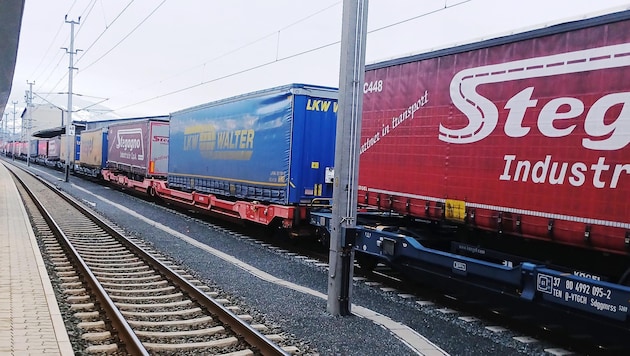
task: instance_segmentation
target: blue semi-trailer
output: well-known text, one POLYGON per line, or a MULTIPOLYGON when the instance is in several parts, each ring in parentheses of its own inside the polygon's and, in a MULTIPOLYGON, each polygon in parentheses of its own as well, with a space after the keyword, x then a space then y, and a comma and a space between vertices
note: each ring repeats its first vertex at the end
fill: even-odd
POLYGON ((286 205, 308 204, 315 200, 332 198, 332 170, 334 159, 337 101, 337 89, 301 84, 291 84, 200 105, 171 114, 168 180, 169 187, 232 198, 286 205))

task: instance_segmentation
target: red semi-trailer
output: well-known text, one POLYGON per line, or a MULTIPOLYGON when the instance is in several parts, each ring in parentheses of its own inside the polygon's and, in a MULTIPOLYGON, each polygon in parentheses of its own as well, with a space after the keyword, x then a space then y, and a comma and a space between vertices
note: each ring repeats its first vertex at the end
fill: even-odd
POLYGON ((630 20, 621 13, 616 17, 564 25, 367 66, 365 77, 359 183, 359 202, 413 216, 452 219, 481 228, 627 255, 630 241, 630 124, 630 20))
MULTIPOLYGON (((630 203, 630 69, 630 11, 624 11, 366 66, 359 171, 358 202, 366 207, 357 214, 357 228, 346 229, 345 243, 353 245, 359 265, 370 270, 381 262, 425 283, 453 288, 458 295, 481 289, 484 293, 493 291, 509 304, 561 309, 589 320, 605 320, 607 330, 627 332, 630 319, 630 203)), ((324 239, 331 232, 332 213, 323 211, 310 213, 310 221, 324 239)))

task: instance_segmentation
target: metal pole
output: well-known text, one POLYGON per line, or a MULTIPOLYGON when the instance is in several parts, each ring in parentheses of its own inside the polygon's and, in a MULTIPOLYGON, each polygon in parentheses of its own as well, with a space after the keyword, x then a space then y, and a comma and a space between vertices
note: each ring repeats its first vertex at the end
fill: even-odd
POLYGON ((336 131, 334 182, 329 259, 328 298, 327 309, 333 316, 351 314, 353 263, 354 257, 352 240, 350 236, 356 225, 357 188, 361 123, 361 115, 363 95, 362 86, 364 79, 365 46, 367 30, 368 0, 343 0, 343 7, 339 91, 339 107, 336 131))
POLYGON ((33 96, 32 87, 35 82, 26 81, 29 86, 29 91, 27 95, 27 117, 28 117, 27 121, 26 136, 28 145, 27 152, 27 166, 30 166, 31 146, 31 141, 30 132, 32 120, 32 106, 33 108, 32 102, 33 96))
POLYGON ((15 136, 16 116, 16 110, 15 106, 18 102, 16 101, 14 101, 12 102, 13 106, 13 118, 12 137, 13 141, 12 148, 12 160, 15 160, 15 136))
POLYGON ((70 49, 66 50, 69 55, 69 73, 68 96, 68 105, 67 110, 68 116, 67 116, 65 132, 66 133, 67 145, 65 161, 65 182, 69 182, 70 160, 70 153, 72 149, 72 141, 70 137, 72 122, 72 95, 73 73, 74 68, 73 65, 73 57, 76 52, 74 49, 74 25, 80 23, 80 16, 77 21, 68 21, 66 16, 65 22, 71 24, 71 32, 70 49))
POLYGON ((8 117, 9 113, 7 112, 8 113, 4 113, 5 117, 3 124, 4 128, 3 129, 3 140, 5 144, 4 149, 4 153, 6 157, 7 153, 8 155, 7 146, 9 140, 8 129, 8 117))

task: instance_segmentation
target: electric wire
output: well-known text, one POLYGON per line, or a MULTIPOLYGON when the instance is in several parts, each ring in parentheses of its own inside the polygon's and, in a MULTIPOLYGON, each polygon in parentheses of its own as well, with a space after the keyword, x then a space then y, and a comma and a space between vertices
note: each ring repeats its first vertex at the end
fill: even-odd
POLYGON ((79 24, 79 27, 75 35, 75 39, 77 38, 83 28, 94 8, 96 4, 96 0, 91 0, 91 1, 85 8, 81 14, 78 18, 79 20, 82 19, 84 20, 79 24))
MULTIPOLYGON (((91 0, 86 6, 83 10, 78 18, 81 19, 83 16, 83 21, 80 25, 75 35, 77 37, 95 6, 97 0, 91 0)), ((55 71, 59 66, 64 57, 62 52, 61 57, 49 75, 39 87, 43 87, 45 83, 47 83, 50 78, 55 72, 55 71)), ((55 84, 50 91, 54 91, 68 75, 68 73, 64 73, 62 76, 55 84)), ((70 13, 76 4, 78 0, 75 0, 71 6, 67 13, 70 13)), ((67 22, 67 14, 66 17, 61 25, 60 30, 67 22)), ((63 43, 67 41, 69 36, 64 39, 63 43)), ((56 36, 54 36, 53 43, 56 38, 56 36)))
MULTIPOLYGON (((338 1, 301 19, 297 20, 270 33, 226 52, 210 59, 204 61, 203 63, 189 67, 170 76, 148 84, 139 88, 127 91, 120 94, 120 96, 125 96, 126 93, 139 91, 145 88, 154 86, 154 85, 176 78, 196 69, 203 68, 209 64, 218 60, 226 57, 248 47, 274 36, 278 36, 278 44, 279 42, 279 33, 307 20, 340 4, 342 1, 338 1)), ((278 59, 277 53, 275 58, 278 59)))
MULTIPOLYGON (((55 71, 55 70, 59 65, 61 61, 60 58, 55 67, 49 72, 51 72, 46 79, 42 83, 39 78, 46 73, 56 57, 61 55, 61 58, 63 58, 63 53, 57 52, 58 54, 53 57, 53 61, 49 61, 48 64, 39 75, 35 76, 35 75, 44 61, 47 57, 53 46, 56 42, 57 38, 61 32, 61 30, 65 23, 61 22, 47 49, 45 51, 39 62, 33 71, 31 77, 35 77, 35 82, 41 82, 37 87, 42 87, 52 75, 55 71)), ((76 4, 78 0, 74 0, 67 12, 68 13, 73 9, 76 4)), ((68 38, 67 37, 61 42, 65 42, 68 38)))
MULTIPOLYGON (((63 29, 63 24, 61 24, 56 33, 52 41, 49 46, 46 50, 44 55, 43 55, 33 71, 33 74, 29 77, 34 77, 37 83, 40 79, 41 75, 42 75, 48 71, 48 69, 53 62, 54 64, 54 58, 55 58, 63 53, 59 52, 57 52, 58 54, 53 57, 53 61, 47 61, 48 65, 42 70, 41 74, 35 75, 39 70, 51 49, 57 37, 61 31, 62 27, 63 29)), ((60 60, 58 63, 59 64, 60 60)))
POLYGON ((89 46, 84 50, 82 55, 77 59, 75 63, 79 63, 84 56, 85 56, 110 28, 122 15, 125 11, 126 12, 131 5, 134 1, 135 0, 130 0, 129 2, 117 15, 109 24, 106 24, 105 28, 89 46))
MULTIPOLYGON (((131 0, 108 25, 106 25, 106 28, 92 43, 75 62, 74 64, 78 63, 81 59, 98 41, 103 35, 120 17, 129 7, 135 0, 131 0)), ((96 0, 92 0, 85 8, 79 18, 83 17, 83 21, 79 27, 75 36, 78 36, 79 32, 83 27, 96 4, 96 0)), ((66 71, 61 77, 54 85, 51 90, 53 91, 61 84, 63 80, 67 78, 68 74, 66 71)), ((46 83, 54 73, 54 70, 53 70, 43 83, 46 83)), ((55 68, 59 67, 60 64, 64 57, 62 56, 57 63, 55 68)))
POLYGON ((444 7, 431 11, 412 17, 393 23, 384 26, 368 31, 368 34, 373 33, 387 29, 408 22, 440 12, 450 8, 464 4, 473 1, 471 0, 464 0, 457 3, 450 5, 446 5, 446 1, 444 7))
POLYGON ((339 44, 340 40, 335 42, 331 43, 314 48, 281 58, 270 61, 254 66, 218 77, 182 88, 171 91, 145 100, 114 109, 112 110, 115 111, 120 110, 155 100, 198 87, 242 74, 249 72, 280 62, 284 61, 329 47, 339 44))
POLYGON ((124 37, 111 48, 107 51, 101 56, 94 61, 89 64, 85 66, 84 66, 82 70, 84 71, 92 66, 98 62, 110 53, 129 37, 143 24, 167 1, 168 0, 164 0, 147 16, 135 27, 124 37))
MULTIPOLYGON (((113 109, 114 112, 132 107, 182 92, 222 80, 236 76, 262 68, 274 64, 317 51, 340 44, 340 40, 332 42, 287 56, 259 64, 221 76, 185 87, 170 91, 150 98, 113 109)), ((449 9, 464 4, 473 0, 466 0, 449 5, 445 5, 445 7, 405 19, 398 22, 367 31, 367 34, 371 34, 404 23, 449 9)), ((268 35, 264 38, 267 38, 271 35, 268 35)))
MULTIPOLYGON (((114 109, 113 111, 117 111, 162 98, 205 85, 249 72, 274 64, 340 44, 339 40, 283 57, 272 60, 208 80, 161 94, 147 99, 114 109)), ((187 71, 197 68, 205 66, 212 62, 230 55, 236 52, 275 35, 279 36, 280 32, 317 15, 341 3, 340 1, 332 4, 327 7, 285 26, 274 32, 211 59, 199 65, 190 68, 171 77, 178 76, 187 71)), ((454 4, 448 5, 445 3, 443 8, 435 10, 415 16, 371 30, 367 32, 369 34, 384 30, 429 15, 472 1, 473 0, 465 0, 454 4)), ((97 63, 110 53, 124 41, 152 16, 167 1, 164 0, 154 9, 124 37, 105 53, 94 61, 81 69, 84 71, 97 63)), ((92 43, 87 50, 91 49, 107 30, 125 11, 131 4, 135 0, 131 0, 127 5, 96 39, 92 43)), ((95 0, 88 5, 84 11, 89 15, 94 7, 95 0)), ((53 90, 69 75, 65 73, 54 86, 53 90)), ((59 66, 63 58, 62 56, 55 67, 59 66)), ((86 50, 83 54, 77 61, 81 60, 85 54, 86 50)), ((47 82, 52 75, 52 71, 51 74, 44 82, 47 82)))

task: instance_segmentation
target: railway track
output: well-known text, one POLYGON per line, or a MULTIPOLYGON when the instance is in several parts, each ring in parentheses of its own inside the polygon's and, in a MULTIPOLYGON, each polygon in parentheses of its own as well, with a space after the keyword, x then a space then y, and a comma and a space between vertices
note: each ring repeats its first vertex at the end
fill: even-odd
MULTIPOLYGON (((366 271, 360 268, 355 270, 355 277, 360 280, 375 288, 395 289, 394 293, 413 295, 422 307, 443 310, 451 315, 465 315, 458 319, 475 320, 475 323, 488 324, 485 328, 492 331, 497 330, 513 330, 516 334, 525 335, 519 338, 528 342, 535 339, 558 346, 551 354, 578 354, 582 353, 595 354, 618 354, 622 349, 619 344, 598 342, 595 335, 588 333, 574 333, 568 334, 562 324, 571 323, 566 316, 564 320, 539 320, 528 310, 507 306, 503 303, 494 301, 496 296, 488 295, 482 297, 478 295, 474 297, 453 291, 449 292, 433 287, 430 283, 419 286, 395 271, 379 264, 374 271, 366 271)), ((272 239, 261 239, 259 230, 253 232, 247 227, 220 222, 195 214, 193 215, 203 221, 212 229, 225 230, 237 235, 248 236, 255 241, 259 239, 259 243, 272 245, 274 249, 286 250, 305 257, 316 265, 323 265, 327 260, 328 256, 325 250, 314 248, 315 245, 304 246, 293 242, 280 239, 276 236, 272 239), (260 236, 253 239, 253 235, 260 236)), ((190 212, 185 209, 174 209, 173 205, 164 208, 185 218, 190 218, 190 212)), ((484 329, 483 324, 480 329, 484 329)))
POLYGON ((226 306, 230 301, 212 290, 164 259, 155 258, 156 252, 147 250, 142 245, 127 238, 117 229, 50 185, 13 166, 8 167, 20 183, 18 186, 40 241, 50 258, 73 317, 74 322, 68 322, 79 336, 74 344, 86 348, 74 352, 101 352, 138 355, 148 354, 283 355, 298 353, 298 349, 289 345, 281 346, 283 338, 276 330, 269 330, 262 324, 250 323, 252 318, 247 315, 238 315, 238 306, 226 306))
MULTIPOLYGON (((382 264, 377 264, 373 270, 367 270, 355 262, 354 278, 357 283, 363 283, 372 288, 382 290, 405 299, 414 298, 421 309, 434 309, 437 315, 451 316, 458 321, 477 325, 480 333, 487 331, 498 334, 509 331, 516 335, 514 339, 519 343, 543 342, 552 346, 546 347, 545 353, 551 355, 567 355, 594 354, 611 355, 616 354, 621 350, 615 345, 605 345, 597 344, 592 335, 585 334, 569 336, 565 334, 560 322, 536 320, 531 311, 508 305, 493 294, 478 294, 458 293, 455 286, 447 283, 440 287, 432 285, 432 282, 420 284, 391 268, 382 264)), ((327 268, 328 251, 315 241, 296 243, 292 240, 266 236, 246 227, 217 222, 198 216, 209 228, 227 231, 231 234, 277 251, 284 251, 301 257, 304 262, 312 264, 316 268, 327 268)), ((190 218, 190 213, 184 210, 173 210, 169 208, 173 213, 190 218)), ((464 285, 463 290, 469 290, 464 285)))
MULTIPOLYGON (((550 346, 544 351, 551 355, 610 355, 627 354, 630 349, 624 331, 611 328, 604 322, 574 313, 560 312, 550 309, 536 308, 521 300, 501 296, 446 278, 438 283, 435 276, 427 276, 422 283, 394 269, 379 263, 372 269, 366 269, 355 263, 354 276, 355 280, 377 289, 408 297, 412 296, 422 308, 431 308, 445 315, 452 315, 457 319, 466 323, 474 322, 480 325, 480 332, 487 330, 493 333, 501 333, 508 330, 517 335, 513 338, 521 343, 542 342, 550 346)), ((256 238, 261 244, 272 243, 275 248, 286 250, 304 257, 304 261, 311 261, 316 267, 324 265, 328 259, 327 251, 316 243, 296 244, 291 242, 256 238)), ((247 231, 239 230, 239 234, 250 235, 247 231)))

